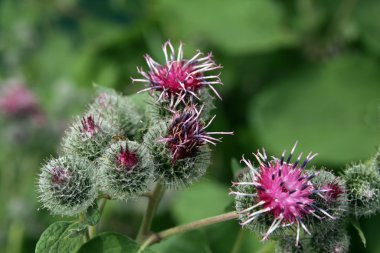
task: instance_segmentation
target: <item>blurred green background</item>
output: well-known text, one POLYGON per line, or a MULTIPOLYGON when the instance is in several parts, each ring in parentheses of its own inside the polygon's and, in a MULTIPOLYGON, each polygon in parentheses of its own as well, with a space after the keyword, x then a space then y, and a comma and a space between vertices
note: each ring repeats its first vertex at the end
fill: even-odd
MULTIPOLYGON (((113 88, 125 94, 132 94, 143 87, 131 84, 130 77, 137 76, 136 66, 145 66, 142 55, 149 52, 157 60, 163 60, 161 44, 169 38, 176 46, 181 41, 185 43, 185 56, 192 56, 195 50, 212 51, 218 63, 223 64, 222 79, 225 85, 218 89, 224 100, 217 102, 217 117, 212 126, 212 130, 235 131, 235 137, 225 137, 223 142, 215 148, 213 163, 205 179, 183 192, 170 192, 162 204, 154 226, 156 230, 223 212, 232 200, 227 194, 232 177, 231 158, 239 160, 242 154, 248 155, 259 147, 266 147, 268 153, 279 156, 283 149, 290 149, 296 140, 300 141, 299 149, 305 152, 314 151, 320 154, 313 164, 329 167, 338 173, 349 163, 370 158, 380 143, 380 2, 375 0, 293 0, 289 1, 265 0, 143 0, 96 0, 24 1, 0 0, 0 97, 5 95, 6 87, 12 82, 23 83, 34 93, 42 109, 43 120, 36 120, 35 115, 14 116, 0 113, 0 253, 32 252, 40 234, 50 223, 63 217, 54 217, 39 208, 35 187, 40 164, 51 155, 55 156, 63 132, 74 115, 82 113, 94 94, 93 83, 113 88)), ((246 232, 239 234, 239 227, 236 222, 228 222, 175 238, 158 247, 174 253, 199 252, 230 253, 237 235, 245 237, 242 252, 273 252, 272 244, 260 244, 254 234, 246 232)), ((112 230, 134 235, 145 205, 145 201, 131 201, 126 204, 110 203, 107 207, 101 230, 112 230)), ((355 230, 349 226, 351 238, 351 252, 380 253, 379 239, 380 215, 360 220, 367 239, 367 248, 363 247, 355 230)))

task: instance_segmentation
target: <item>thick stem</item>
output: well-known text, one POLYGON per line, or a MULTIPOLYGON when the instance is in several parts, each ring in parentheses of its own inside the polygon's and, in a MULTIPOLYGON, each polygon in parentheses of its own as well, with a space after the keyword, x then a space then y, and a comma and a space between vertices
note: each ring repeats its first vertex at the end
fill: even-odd
MULTIPOLYGON (((87 215, 83 212, 79 214, 79 222, 81 223, 85 223, 86 216, 87 215)), ((84 236, 84 242, 86 242, 90 239, 90 235, 89 234, 87 230, 84 236)))
POLYGON ((200 228, 217 223, 218 223, 238 218, 239 214, 235 211, 234 211, 232 212, 231 212, 216 216, 208 218, 203 219, 186 224, 177 226, 154 234, 147 238, 143 244, 142 245, 139 251, 140 252, 145 248, 150 245, 158 242, 168 237, 178 234, 193 230, 200 228))
POLYGON ((144 215, 143 220, 141 225, 136 239, 139 242, 143 241, 146 236, 149 235, 152 222, 158 206, 165 191, 165 189, 161 181, 158 181, 151 195, 150 194, 148 205, 146 211, 144 215))
POLYGON ((92 239, 96 234, 96 226, 88 226, 88 231, 89 239, 92 239))
MULTIPOLYGON (((89 239, 92 239, 97 233, 97 228, 98 224, 93 226, 88 226, 88 231, 89 239)), ((99 209, 99 215, 102 216, 103 211, 107 202, 107 200, 110 198, 101 198, 99 202, 99 206, 98 211, 99 209)))

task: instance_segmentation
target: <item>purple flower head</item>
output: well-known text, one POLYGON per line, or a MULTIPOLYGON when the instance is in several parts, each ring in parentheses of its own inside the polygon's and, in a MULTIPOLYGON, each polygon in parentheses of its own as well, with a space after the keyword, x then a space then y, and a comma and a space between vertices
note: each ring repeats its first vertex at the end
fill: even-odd
POLYGON ((9 81, 11 82, 0 90, 0 112, 9 117, 19 118, 28 117, 32 117, 38 123, 42 124, 44 120, 44 116, 41 110, 41 108, 35 96, 27 87, 20 83, 15 81, 9 81))
POLYGON ((51 180, 53 184, 60 185, 67 183, 71 176, 70 177, 70 173, 67 169, 60 167, 53 167, 50 171, 51 176, 51 180))
POLYGON ((166 137, 159 140, 166 143, 167 147, 171 150, 172 154, 172 161, 174 165, 177 160, 189 157, 195 156, 200 146, 209 143, 216 146, 216 142, 220 142, 222 139, 209 136, 215 134, 228 134, 232 135, 232 132, 207 132, 206 129, 212 122, 215 116, 206 125, 200 120, 200 116, 202 109, 198 110, 195 105, 191 105, 186 107, 182 112, 176 112, 173 116, 168 128, 168 133, 166 137))
POLYGON ((199 100, 199 92, 202 88, 207 87, 211 88, 216 95, 220 98, 220 96, 213 85, 222 84, 219 75, 206 75, 207 72, 222 68, 220 65, 216 65, 210 52, 207 56, 201 56, 204 54, 198 50, 196 54, 190 59, 183 59, 183 45, 181 42, 176 57, 174 48, 170 41, 166 41, 163 46, 163 50, 166 62, 162 65, 153 60, 149 55, 145 55, 145 59, 149 68, 148 73, 139 68, 138 71, 142 76, 141 80, 132 78, 132 82, 139 82, 146 83, 148 87, 139 92, 150 91, 159 91, 160 93, 158 101, 164 100, 169 101, 172 108, 175 108, 180 102, 187 103, 195 98, 199 100))
POLYGON ((135 153, 130 151, 127 145, 126 145, 124 149, 121 145, 120 148, 120 150, 118 155, 116 156, 115 161, 117 165, 123 168, 128 171, 132 170, 136 167, 138 163, 138 159, 136 154, 135 153))
POLYGON ((321 208, 316 205, 315 199, 318 194, 327 192, 321 189, 316 189, 316 186, 310 181, 317 175, 305 172, 306 165, 318 154, 309 153, 303 163, 300 163, 302 152, 294 163, 290 162, 297 144, 297 142, 287 159, 285 161, 285 150, 282 155, 281 159, 273 158, 269 161, 264 149, 262 153, 259 151, 254 155, 259 163, 259 169, 254 168, 250 161, 243 158, 242 160, 248 167, 250 171, 250 177, 240 182, 233 183, 237 190, 229 193, 236 196, 238 201, 243 202, 243 198, 252 198, 251 204, 244 204, 239 212, 242 221, 241 225, 244 226, 248 225, 259 217, 265 215, 273 220, 262 240, 266 240, 278 227, 297 224, 297 232, 296 245, 298 245, 301 226, 306 233, 311 234, 303 221, 311 215, 319 220, 323 219, 322 215, 334 219, 334 217, 321 208))
POLYGON ((100 127, 99 126, 95 121, 93 116, 91 115, 87 116, 86 116, 81 119, 81 132, 85 135, 89 137, 91 137, 93 136, 100 131, 100 127))

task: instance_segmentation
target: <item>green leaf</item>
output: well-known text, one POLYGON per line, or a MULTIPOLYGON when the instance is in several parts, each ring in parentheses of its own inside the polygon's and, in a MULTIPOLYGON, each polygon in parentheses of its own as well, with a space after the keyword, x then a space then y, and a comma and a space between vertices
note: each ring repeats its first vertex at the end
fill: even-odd
POLYGON ((355 228, 356 229, 361 240, 364 246, 365 248, 366 246, 366 238, 363 231, 362 231, 359 221, 355 218, 351 218, 351 223, 355 228))
POLYGON ((271 155, 279 156, 284 149, 290 150, 297 139, 300 144, 298 150, 306 152, 312 151, 320 153, 316 160, 321 160, 325 164, 339 167, 350 161, 365 160, 374 153, 374 149, 379 143, 380 135, 378 110, 380 89, 380 68, 377 62, 361 55, 346 55, 334 59, 323 64, 313 64, 297 69, 293 75, 285 76, 270 85, 253 100, 250 105, 250 111, 248 118, 255 135, 271 155))
POLYGON ((101 217, 101 215, 98 208, 98 206, 95 202, 95 204, 91 206, 87 209, 85 222, 90 225, 92 226, 96 225, 99 221, 101 217))
POLYGON ((378 22, 378 14, 380 11, 380 1, 361 1, 357 9, 357 19, 360 32, 361 38, 367 48, 372 52, 380 56, 380 46, 378 42, 380 39, 380 22, 378 22))
POLYGON ((198 230, 194 230, 186 233, 177 235, 169 238, 163 241, 158 244, 152 246, 152 249, 154 249, 161 253, 169 253, 173 252, 178 253, 211 253, 211 250, 209 246, 204 232, 198 230))
POLYGON ((49 226, 42 234, 36 246, 35 253, 66 253, 75 252, 80 246, 82 242, 82 237, 73 237, 72 234, 73 232, 81 227, 81 224, 64 221, 58 221, 49 226))
MULTIPOLYGON (((84 244, 80 248, 76 253, 90 253, 88 252, 95 253, 136 253, 139 251, 140 245, 131 239, 121 234, 109 232, 105 232, 107 233, 102 233, 96 236, 84 244)), ((157 253, 150 249, 146 249, 138 253, 157 253)))
POLYGON ((185 41, 194 38, 201 38, 221 48, 229 53, 238 54, 244 54, 254 52, 262 52, 295 45, 297 41, 296 35, 289 30, 285 23, 285 18, 283 6, 275 1, 265 0, 240 0, 238 4, 234 1, 226 0, 211 0, 207 1, 197 0, 188 1, 166 0, 158 0, 156 6, 158 17, 163 25, 172 37, 185 39, 185 41))
POLYGON ((183 192, 179 193, 178 199, 174 202, 173 211, 174 216, 179 223, 186 223, 194 221, 203 218, 205 218, 223 213, 225 208, 230 202, 232 199, 228 194, 228 189, 215 181, 207 180, 195 184, 191 187, 183 192))

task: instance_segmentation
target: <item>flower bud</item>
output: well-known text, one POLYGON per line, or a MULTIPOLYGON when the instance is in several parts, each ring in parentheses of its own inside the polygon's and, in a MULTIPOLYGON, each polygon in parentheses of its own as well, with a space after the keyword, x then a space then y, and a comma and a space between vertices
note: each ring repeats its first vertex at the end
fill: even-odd
POLYGON ((358 217, 363 215, 367 216, 376 213, 380 208, 380 176, 375 165, 373 161, 368 162, 355 164, 347 168, 344 172, 344 177, 346 184, 350 206, 351 206, 351 213, 358 217))
POLYGON ((294 245, 296 244, 296 239, 292 236, 283 236, 285 237, 279 239, 276 246, 275 252, 278 253, 309 253, 313 252, 310 248, 309 243, 309 239, 302 236, 299 240, 298 245, 294 245))
MULTIPOLYGON (((332 216, 336 218, 335 221, 331 221, 328 223, 318 223, 322 225, 327 225, 327 228, 331 228, 336 222, 340 223, 342 218, 348 214, 349 207, 348 206, 348 200, 347 191, 345 185, 345 181, 341 178, 326 170, 323 168, 319 170, 314 172, 312 182, 316 189, 319 189, 314 191, 315 197, 314 195, 315 204, 324 210, 332 216)), ((317 230, 321 229, 319 226, 317 230)))
POLYGON ((48 209, 54 214, 67 215, 71 216, 79 213, 85 211, 88 207, 94 203, 97 193, 94 180, 95 178, 94 174, 95 168, 91 162, 82 158, 71 156, 65 156, 57 159, 53 159, 47 162, 42 168, 39 178, 38 184, 39 198, 44 208, 48 209))
POLYGON ((344 224, 341 224, 332 228, 325 227, 324 229, 320 229, 314 233, 310 240, 310 247, 317 253, 327 253, 325 252, 334 253, 345 253, 349 251, 350 239, 346 231, 344 224))
POLYGON ((137 136, 141 130, 144 126, 142 121, 142 117, 139 113, 137 107, 133 101, 127 97, 119 95, 115 92, 101 92, 90 106, 89 112, 98 115, 112 126, 117 135, 121 135, 126 137, 131 140, 135 140, 137 136))
POLYGON ((77 118, 66 133, 62 143, 62 148, 64 153, 66 154, 83 157, 93 161, 101 155, 111 140, 114 132, 111 125, 106 121, 102 119, 97 115, 91 114, 87 114, 81 118, 77 118))
POLYGON ((131 197, 137 197, 138 195, 147 191, 152 174, 154 165, 153 163, 153 159, 149 151, 144 145, 131 141, 120 141, 113 144, 107 149, 105 153, 100 159, 100 172, 99 176, 100 180, 99 182, 102 189, 105 193, 110 195, 112 199, 126 200, 131 197))

